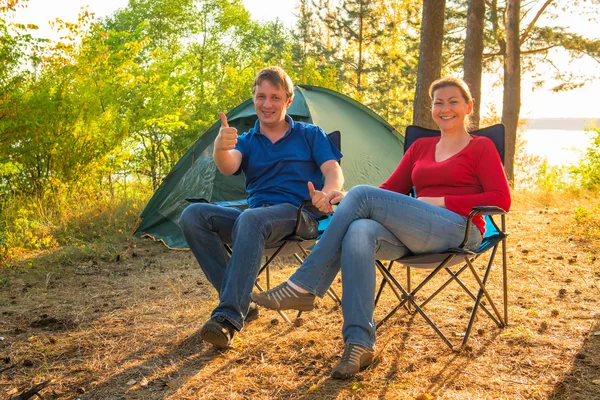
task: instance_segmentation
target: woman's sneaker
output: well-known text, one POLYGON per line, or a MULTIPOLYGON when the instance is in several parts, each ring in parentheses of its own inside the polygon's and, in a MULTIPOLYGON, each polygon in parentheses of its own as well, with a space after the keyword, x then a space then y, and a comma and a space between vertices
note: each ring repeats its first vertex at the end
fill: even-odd
POLYGON ((331 376, 336 379, 346 379, 351 377, 363 369, 372 364, 374 351, 360 345, 350 343, 345 345, 344 352, 339 362, 332 371, 331 376))
POLYGON ((252 302, 250 302, 249 309, 245 318, 245 323, 247 323, 254 320, 258 318, 260 314, 260 312, 259 308, 256 303, 252 302))
POLYGON ((259 305, 274 310, 285 310, 292 309, 300 311, 311 311, 314 307, 315 294, 307 293, 302 293, 291 287, 286 281, 274 288, 263 292, 252 292, 250 296, 252 301, 253 301, 259 305))

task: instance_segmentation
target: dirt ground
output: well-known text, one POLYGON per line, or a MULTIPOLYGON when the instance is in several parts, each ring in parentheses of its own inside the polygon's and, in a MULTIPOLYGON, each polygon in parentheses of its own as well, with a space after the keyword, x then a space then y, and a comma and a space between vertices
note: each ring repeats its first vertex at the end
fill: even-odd
MULTIPOLYGON (((328 374, 342 353, 341 310, 331 299, 320 300, 316 310, 304 314, 300 323, 288 325, 272 311, 262 310, 261 316, 236 336, 233 349, 221 353, 199 339, 198 331, 216 305, 217 297, 189 252, 170 251, 158 243, 132 239, 122 242, 119 255, 110 261, 94 260, 53 262, 50 254, 39 255, 7 270, 0 270, 0 398, 14 398, 33 387, 43 399, 315 399, 327 398, 440 399, 600 399, 600 272, 598 227, 576 223, 575 209, 582 201, 589 210, 600 203, 597 199, 539 199, 517 194, 508 222, 509 302, 509 326, 500 330, 482 311, 478 315, 467 349, 452 352, 420 317, 401 311, 379 330, 375 364, 347 382, 330 379, 328 374)), ((425 307, 453 341, 460 342, 471 307, 457 285, 450 285, 447 292, 425 307)), ((277 264, 272 278, 275 284, 289 276, 296 266, 290 259, 277 264)), ((500 293, 500 265, 497 261, 490 280, 490 291, 496 298, 500 293)), ((394 305, 392 292, 388 288, 376 313, 378 319, 394 305)), ((334 286, 341 292, 339 280, 334 286)))

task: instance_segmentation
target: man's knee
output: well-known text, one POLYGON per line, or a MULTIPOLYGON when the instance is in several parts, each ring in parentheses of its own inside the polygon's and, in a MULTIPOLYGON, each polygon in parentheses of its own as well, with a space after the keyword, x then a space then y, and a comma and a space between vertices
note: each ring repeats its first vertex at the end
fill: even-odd
POLYGON ((211 205, 204 203, 196 203, 188 206, 181 214, 179 224, 184 232, 194 226, 200 223, 206 222, 206 213, 208 209, 211 205))
POLYGON ((242 212, 235 222, 234 231, 243 232, 252 235, 264 234, 266 225, 263 216, 261 216, 260 209, 248 209, 242 212))

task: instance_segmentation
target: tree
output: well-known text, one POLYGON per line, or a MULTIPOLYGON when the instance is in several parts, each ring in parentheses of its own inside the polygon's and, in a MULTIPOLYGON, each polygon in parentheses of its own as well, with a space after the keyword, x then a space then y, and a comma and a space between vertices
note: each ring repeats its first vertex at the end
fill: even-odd
MULTIPOLYGON (((483 36, 484 43, 483 58, 483 70, 498 77, 499 84, 509 84, 504 89, 504 101, 503 120, 507 122, 507 174, 512 181, 513 174, 513 157, 515 153, 516 133, 514 118, 518 118, 520 99, 516 98, 520 91, 515 78, 519 81, 526 75, 534 81, 534 87, 552 84, 555 91, 567 90, 579 87, 592 79, 600 78, 572 67, 580 58, 587 57, 600 63, 600 40, 587 38, 569 31, 553 22, 562 14, 575 14, 579 19, 587 14, 593 20, 597 15, 598 0, 551 0, 520 2, 518 11, 519 19, 519 31, 516 36, 518 38, 520 70, 518 79, 513 75, 516 71, 512 61, 507 64, 508 50, 507 38, 508 10, 512 6, 510 0, 487 0, 483 36), (511 71, 506 70, 507 65, 511 65, 511 71)), ((465 15, 464 10, 469 6, 467 13, 470 22, 470 12, 475 4, 473 0, 456 0, 448 3, 446 36, 444 42, 444 69, 450 73, 459 71, 464 64, 464 80, 477 80, 478 73, 471 70, 471 56, 466 53, 474 49, 463 40, 465 15)), ((478 96, 474 88, 475 99, 480 101, 485 92, 478 96)))
POLYGON ((520 21, 520 0, 508 0, 507 8, 506 29, 506 56, 504 62, 504 90, 503 101, 502 122, 505 126, 508 133, 505 138, 505 167, 509 180, 512 181, 514 176, 514 158, 516 142, 516 135, 519 118, 521 94, 520 40, 519 35, 520 31, 519 27, 520 21))
POLYGON ((409 125, 412 120, 412 108, 418 61, 416 51, 419 46, 420 12, 421 1, 396 1, 383 1, 378 4, 377 12, 381 14, 384 21, 394 21, 393 25, 377 41, 372 62, 374 66, 369 75, 369 90, 366 104, 393 125, 400 127, 409 125))
POLYGON ((483 63, 484 35, 485 9, 485 0, 469 0, 467 14, 467 29, 464 50, 464 72, 463 77, 464 81, 468 83, 472 95, 475 100, 473 110, 471 117, 471 122, 474 128, 479 128, 480 113, 482 73, 483 63))
POLYGON ((394 21, 385 21, 377 11, 375 3, 369 0, 346 0, 340 6, 332 7, 325 5, 321 1, 319 9, 324 11, 318 13, 320 19, 324 22, 332 37, 338 41, 331 50, 331 57, 338 61, 343 68, 343 76, 352 88, 358 99, 364 97, 364 91, 368 83, 364 77, 375 67, 371 61, 374 54, 374 46, 382 36, 386 34, 393 26, 394 21))
POLYGON ((428 89, 432 82, 441 76, 442 62, 442 48, 444 33, 445 0, 424 0, 423 4, 419 58, 416 87, 413 108, 413 124, 434 129, 437 128, 430 115, 431 103, 429 98, 428 89))

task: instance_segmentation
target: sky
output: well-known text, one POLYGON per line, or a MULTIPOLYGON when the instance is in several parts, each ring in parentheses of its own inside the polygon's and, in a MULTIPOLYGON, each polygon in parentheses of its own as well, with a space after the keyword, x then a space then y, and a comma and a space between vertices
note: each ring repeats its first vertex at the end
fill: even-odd
MULTIPOLYGON (((524 78, 522 85, 522 99, 521 118, 540 118, 557 117, 600 118, 600 108, 597 101, 600 90, 600 80, 589 84, 580 89, 567 92, 554 93, 545 88, 533 90, 531 82, 524 78)), ((108 15, 127 5, 128 0, 29 0, 27 8, 19 10, 16 19, 22 23, 32 23, 39 26, 38 36, 56 38, 55 34, 49 29, 48 21, 58 17, 66 21, 77 21, 77 15, 83 6, 89 6, 89 10, 95 13, 98 18, 108 15)), ((297 0, 242 0, 254 19, 263 20, 271 20, 280 19, 287 27, 292 27, 295 19, 295 9, 297 0)), ((576 32, 589 37, 600 38, 600 22, 596 21, 591 22, 586 19, 565 16, 560 22, 576 32)), ((502 96, 500 88, 494 89, 484 84, 484 93, 486 97, 481 99, 483 115, 492 103, 501 102, 502 96)), ((600 77, 600 63, 588 60, 582 60, 567 66, 581 71, 589 71, 600 77)))

